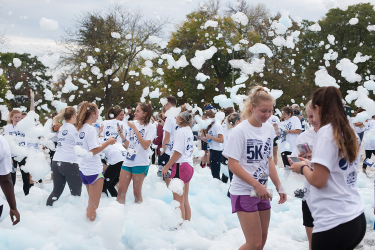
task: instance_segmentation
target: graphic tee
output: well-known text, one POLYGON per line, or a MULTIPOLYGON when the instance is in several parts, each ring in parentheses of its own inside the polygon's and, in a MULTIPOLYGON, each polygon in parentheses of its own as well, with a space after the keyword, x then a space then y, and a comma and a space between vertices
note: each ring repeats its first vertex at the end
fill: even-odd
MULTIPOLYGON (((294 148, 299 134, 286 134, 283 129, 282 129, 280 137, 280 152, 291 152, 294 148)), ((297 129, 302 130, 301 122, 300 121, 296 116, 292 116, 287 120, 281 122, 281 125, 284 126, 285 130, 295 130, 297 129)))
POLYGON ((169 132, 170 134, 170 139, 167 145, 165 153, 171 156, 172 155, 172 151, 174 144, 175 134, 178 128, 179 128, 176 122, 176 119, 171 117, 167 117, 169 118, 166 118, 165 123, 163 129, 164 130, 163 137, 164 140, 165 136, 165 132, 169 132))
POLYGON ((281 123, 280 124, 280 119, 276 116, 275 115, 271 115, 269 119, 266 121, 269 123, 273 126, 273 125, 275 122, 278 126, 279 127, 281 123))
MULTIPOLYGON (((11 154, 9 145, 5 138, 2 136, 0 136, 0 175, 7 175, 12 172, 11 154)), ((0 206, 4 204, 4 202, 2 198, 0 196, 0 206)))
POLYGON ((176 138, 173 149, 172 154, 176 151, 180 153, 181 153, 181 157, 175 162, 178 163, 185 163, 185 162, 193 166, 193 146, 194 136, 190 127, 182 127, 177 130, 175 134, 176 138))
POLYGON ((57 142, 56 151, 53 158, 53 161, 59 161, 73 163, 78 163, 77 161, 77 157, 74 151, 74 146, 76 145, 75 140, 75 135, 77 132, 77 130, 75 126, 69 123, 65 123, 60 127, 57 138, 57 142))
MULTIPOLYGON (((126 139, 129 141, 129 145, 126 156, 122 165, 128 167, 141 166, 148 166, 150 161, 149 158, 149 147, 145 150, 140 143, 135 133, 129 128, 126 139)), ((150 123, 146 125, 140 125, 138 121, 134 121, 134 124, 137 128, 143 138, 147 141, 151 141, 155 138, 156 134, 156 127, 150 123)))
MULTIPOLYGON (((261 127, 253 127, 246 119, 232 129, 230 131, 228 142, 222 154, 227 158, 232 158, 238 161, 242 168, 251 176, 264 185, 267 186, 267 182, 269 173, 269 159, 272 155, 273 151, 273 139, 275 136, 275 132, 272 126, 268 123, 263 123, 261 127)), ((250 195, 253 187, 238 177, 234 173, 229 192, 233 195, 250 195)))
MULTIPOLYGON (((311 185, 310 192, 307 202, 314 219, 314 224, 313 233, 315 233, 329 230, 341 224, 345 223, 354 219, 363 213, 365 206, 363 201, 357 190, 356 184, 360 158, 360 152, 358 152, 358 158, 352 163, 346 161, 343 156, 339 156, 339 150, 333 135, 333 130, 331 124, 327 124, 319 129, 316 136, 311 163, 313 168, 317 163, 326 167, 330 172, 327 183, 323 188, 319 189, 311 185)), ((358 143, 359 139, 357 135, 358 143)))
MULTIPOLYGON (((89 152, 93 149, 99 147, 100 144, 95 127, 85 123, 79 131, 75 135, 75 141, 77 145, 89 152)), ((104 170, 101 161, 100 155, 96 154, 89 157, 86 155, 82 156, 80 162, 78 159, 79 168, 82 173, 87 176, 91 175, 95 175, 100 173, 104 170)))
MULTIPOLYGON (((23 138, 18 141, 19 146, 26 146, 25 135, 24 133, 19 131, 17 128, 17 126, 13 126, 13 124, 6 124, 8 125, 4 126, 4 130, 3 134, 6 135, 17 136, 23 138)), ((13 157, 18 155, 14 153, 13 153, 10 155, 13 157)))
POLYGON ((118 132, 118 126, 123 126, 123 134, 125 137, 126 139, 126 134, 128 130, 128 126, 124 122, 114 119, 110 120, 106 120, 102 122, 103 127, 104 125, 101 135, 102 136, 104 137, 104 141, 106 141, 111 137, 115 138, 117 135, 117 141, 118 143, 122 143, 122 139, 118 132))
POLYGON ((369 120, 366 126, 364 131, 365 131, 363 138, 363 146, 364 150, 375 150, 375 140, 369 140, 369 130, 374 129, 375 129, 375 120, 371 119, 372 120, 369 120))
MULTIPOLYGON (((220 123, 216 122, 215 122, 208 131, 208 134, 214 137, 218 138, 219 134, 223 135, 224 138, 224 132, 222 127, 220 123)), ((208 149, 210 150, 223 151, 224 147, 223 148, 223 143, 219 143, 214 141, 215 140, 210 140, 212 141, 208 142, 208 149)))

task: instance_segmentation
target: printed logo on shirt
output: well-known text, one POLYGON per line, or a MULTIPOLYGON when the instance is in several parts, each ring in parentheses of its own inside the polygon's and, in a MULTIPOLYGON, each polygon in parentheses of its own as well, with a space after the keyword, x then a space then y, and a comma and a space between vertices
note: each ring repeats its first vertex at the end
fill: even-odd
POLYGON ((262 150, 263 146, 263 142, 261 140, 253 139, 248 139, 247 142, 247 163, 255 163, 259 162, 263 160, 262 150))
POLYGON ((25 134, 18 131, 16 134, 18 136, 25 137, 25 134))
POLYGON ((79 138, 82 139, 85 137, 85 132, 81 132, 79 135, 79 138))
POLYGON ((346 182, 348 187, 354 187, 356 183, 356 172, 354 171, 350 173, 349 174, 347 177, 347 178, 346 182))
POLYGON ((275 123, 276 123, 276 119, 272 119, 272 122, 275 123))
POLYGON ((264 146, 264 156, 265 158, 269 158, 271 155, 271 140, 272 139, 268 138, 264 146))
POLYGON ((253 175, 253 176, 256 180, 260 181, 261 184, 265 185, 267 184, 268 176, 268 171, 266 170, 268 165, 268 159, 266 163, 261 163, 261 166, 257 169, 253 175))
POLYGON ((107 126, 106 128, 107 130, 111 128, 111 126, 107 126))
POLYGON ((347 162, 343 157, 339 162, 339 166, 342 170, 346 170, 347 169, 349 164, 347 162))
MULTIPOLYGON (((282 131, 281 136, 280 134, 281 138, 281 142, 285 142, 286 140, 286 135, 285 131, 282 131)), ((292 124, 290 121, 288 124, 284 126, 285 128, 285 130, 291 130, 292 128, 292 124)))
POLYGON ((64 130, 62 133, 63 136, 66 136, 68 134, 68 130, 64 130))
POLYGON ((193 151, 193 144, 191 144, 193 141, 193 137, 188 137, 187 142, 188 146, 187 144, 186 150, 189 158, 190 156, 191 158, 193 151))
POLYGON ((175 129, 176 130, 180 127, 178 126, 176 126, 175 129))

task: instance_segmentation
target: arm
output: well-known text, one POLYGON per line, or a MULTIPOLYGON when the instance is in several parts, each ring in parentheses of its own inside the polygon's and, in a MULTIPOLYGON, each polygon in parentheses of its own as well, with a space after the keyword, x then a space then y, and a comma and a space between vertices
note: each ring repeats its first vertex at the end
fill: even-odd
POLYGON ((0 175, 0 185, 6 198, 10 208, 10 216, 14 226, 15 225, 20 221, 20 215, 17 209, 16 205, 16 201, 14 193, 13 183, 11 178, 11 174, 10 173, 7 175, 0 175), (16 217, 16 220, 13 218, 16 217))
POLYGON ((53 125, 52 129, 54 132, 58 132, 60 128, 62 125, 60 123, 56 123, 58 124, 53 125))
POLYGON ((273 159, 272 161, 272 157, 270 157, 269 160, 269 175, 276 188, 276 189, 279 193, 280 197, 279 204, 280 204, 284 203, 287 199, 287 195, 284 193, 280 193, 281 189, 280 191, 281 184, 280 180, 278 176, 276 168, 273 159))
POLYGON ((295 130, 287 130, 285 131, 287 135, 288 134, 298 134, 302 133, 302 130, 298 129, 293 129, 295 130))
POLYGON ((123 145, 127 150, 129 146, 129 142, 127 139, 123 144, 123 145))
POLYGON ((362 127, 360 128, 364 127, 364 124, 362 122, 360 122, 352 124, 357 127, 362 127))
POLYGON ((30 90, 30 111, 35 111, 34 94, 32 90, 31 88, 30 90))
POLYGON ((224 138, 222 134, 219 134, 218 137, 214 137, 208 134, 206 136, 207 139, 210 139, 218 143, 222 143, 224 142, 224 138))
POLYGON ((290 168, 293 172, 300 173, 300 169, 302 165, 307 165, 310 167, 304 167, 303 169, 303 173, 305 176, 307 181, 313 186, 319 189, 323 188, 327 183, 330 173, 330 171, 324 166, 320 164, 316 163, 314 165, 314 170, 311 170, 310 165, 311 167, 309 160, 302 158, 298 158, 302 161, 301 162, 293 163, 290 168))
POLYGON ((176 161, 180 158, 182 154, 177 151, 174 151, 174 152, 167 164, 166 164, 162 170, 162 172, 163 176, 167 176, 168 171, 176 161))
POLYGON ((99 147, 91 149, 90 152, 92 152, 94 156, 95 155, 99 153, 103 150, 109 145, 112 145, 116 143, 117 139, 115 139, 112 137, 110 137, 107 141, 100 145, 99 147))
POLYGON ((126 139, 124 134, 122 133, 124 132, 123 125, 121 125, 121 128, 118 124, 117 122, 117 129, 118 133, 120 136, 123 142, 125 139, 126 139))
POLYGON ((138 129, 134 129, 136 130, 134 131, 136 136, 137 136, 138 140, 143 148, 145 150, 146 150, 150 147, 151 143, 151 140, 148 140, 146 141, 139 132, 138 129))

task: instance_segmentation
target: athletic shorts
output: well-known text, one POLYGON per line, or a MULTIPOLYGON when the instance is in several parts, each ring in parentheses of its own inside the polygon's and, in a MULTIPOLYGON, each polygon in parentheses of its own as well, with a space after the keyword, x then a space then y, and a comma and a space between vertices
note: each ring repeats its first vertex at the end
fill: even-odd
POLYGON ((121 169, 131 173, 134 174, 140 174, 144 173, 145 175, 146 176, 147 176, 149 168, 149 166, 136 166, 132 167, 122 166, 121 169))
POLYGON ((274 138, 273 147, 277 147, 278 146, 278 142, 276 141, 278 141, 278 137, 276 137, 274 138))
POLYGON ((313 216, 312 218, 311 212, 308 206, 306 201, 303 200, 302 203, 303 222, 303 225, 306 227, 314 227, 313 220, 314 222, 313 216))
POLYGON ((83 184, 87 185, 91 185, 95 183, 98 180, 102 178, 104 179, 103 173, 101 173, 94 175, 87 175, 89 176, 84 175, 80 170, 81 179, 83 184))
POLYGON ((172 167, 171 178, 178 178, 182 180, 185 184, 190 182, 191 179, 194 173, 194 169, 190 164, 186 163, 175 163, 172 167))
POLYGON ((232 213, 239 212, 237 211, 252 212, 269 210, 271 207, 269 199, 265 200, 262 200, 258 197, 250 197, 250 195, 234 195, 230 194, 231 201, 232 207, 232 213))
POLYGON ((208 151, 208 143, 207 143, 203 141, 201 141, 201 149, 206 151, 207 149, 208 151))
POLYGON ((159 166, 163 166, 163 167, 167 164, 170 159, 170 156, 166 153, 163 154, 158 156, 158 164, 159 166))

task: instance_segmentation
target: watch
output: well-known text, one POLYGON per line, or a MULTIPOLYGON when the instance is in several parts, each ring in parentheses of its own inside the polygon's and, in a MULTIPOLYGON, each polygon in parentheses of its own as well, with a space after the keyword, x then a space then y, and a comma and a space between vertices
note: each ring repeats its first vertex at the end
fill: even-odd
POLYGON ((300 174, 304 175, 303 172, 303 168, 307 166, 309 167, 306 163, 304 166, 303 164, 300 168, 300 174))

